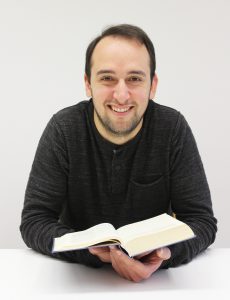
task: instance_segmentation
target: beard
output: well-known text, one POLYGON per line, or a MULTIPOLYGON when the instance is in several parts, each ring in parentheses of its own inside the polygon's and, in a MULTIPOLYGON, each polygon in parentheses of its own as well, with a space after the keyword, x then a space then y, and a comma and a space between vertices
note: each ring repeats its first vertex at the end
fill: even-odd
POLYGON ((97 110, 95 106, 94 105, 94 109, 97 116, 101 124, 108 133, 113 135, 117 137, 124 137, 129 135, 139 124, 142 120, 143 119, 143 115, 139 116, 136 113, 130 121, 122 122, 122 124, 119 124, 119 121, 115 122, 113 121, 107 116, 106 115, 102 116, 97 110))

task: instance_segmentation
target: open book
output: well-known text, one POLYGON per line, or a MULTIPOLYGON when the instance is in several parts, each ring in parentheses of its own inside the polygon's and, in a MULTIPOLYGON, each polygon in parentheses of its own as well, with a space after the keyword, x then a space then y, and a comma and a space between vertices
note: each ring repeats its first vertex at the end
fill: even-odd
POLYGON ((90 247, 95 247, 113 245, 119 245, 127 252, 130 257, 152 250, 169 245, 195 237, 195 235, 192 230, 188 225, 165 213, 155 217, 123 226, 116 230, 111 223, 102 223, 94 226, 86 230, 77 232, 69 233, 57 238, 54 238, 53 248, 53 252, 57 252, 82 249, 90 247))

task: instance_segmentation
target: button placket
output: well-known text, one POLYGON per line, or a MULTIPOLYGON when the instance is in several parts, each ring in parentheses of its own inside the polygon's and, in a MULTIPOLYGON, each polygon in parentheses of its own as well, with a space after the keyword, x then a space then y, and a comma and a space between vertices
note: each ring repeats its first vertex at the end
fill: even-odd
POLYGON ((120 153, 119 151, 114 149, 113 151, 112 168, 111 188, 111 192, 114 194, 119 193, 122 189, 122 175, 121 177, 122 167, 120 157, 120 153))

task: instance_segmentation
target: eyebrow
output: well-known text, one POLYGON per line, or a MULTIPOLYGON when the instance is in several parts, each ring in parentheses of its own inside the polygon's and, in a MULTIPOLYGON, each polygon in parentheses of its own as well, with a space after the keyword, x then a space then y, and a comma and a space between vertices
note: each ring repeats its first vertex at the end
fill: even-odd
MULTIPOLYGON (((99 70, 96 74, 97 75, 106 74, 110 73, 108 74, 115 74, 115 71, 107 69, 101 69, 103 70, 99 70)), ((127 73, 129 74, 133 74, 142 75, 143 77, 147 77, 146 76, 145 72, 144 72, 140 70, 132 70, 127 73)))

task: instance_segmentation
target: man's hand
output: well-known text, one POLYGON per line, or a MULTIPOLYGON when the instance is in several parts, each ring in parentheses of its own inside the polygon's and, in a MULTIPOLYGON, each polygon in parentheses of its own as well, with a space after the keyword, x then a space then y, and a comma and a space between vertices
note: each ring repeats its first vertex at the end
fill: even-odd
POLYGON ((169 259, 171 255, 169 248, 165 247, 152 252, 144 256, 139 257, 140 260, 133 258, 128 257, 125 253, 113 246, 112 245, 110 254, 113 268, 115 269, 120 276, 135 282, 139 282, 150 277, 160 266, 163 261, 169 259))
POLYGON ((170 249, 166 247, 158 249, 154 251, 145 253, 137 256, 133 258, 131 258, 125 254, 125 253, 114 246, 109 247, 91 248, 89 251, 93 254, 99 257, 102 261, 107 262, 111 262, 114 269, 120 276, 134 282, 139 282, 150 277, 160 266, 163 261, 169 259, 171 255, 170 249))
POLYGON ((93 247, 89 248, 89 252, 92 254, 97 256, 102 262, 111 263, 110 250, 110 248, 105 246, 106 247, 93 247))

